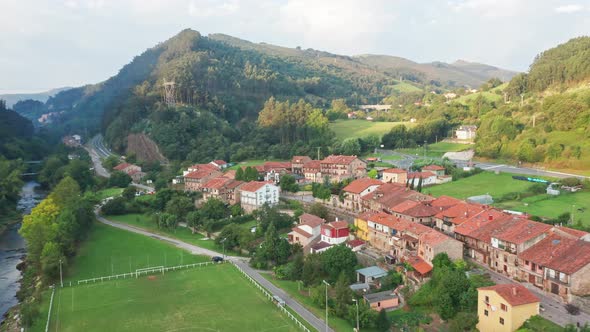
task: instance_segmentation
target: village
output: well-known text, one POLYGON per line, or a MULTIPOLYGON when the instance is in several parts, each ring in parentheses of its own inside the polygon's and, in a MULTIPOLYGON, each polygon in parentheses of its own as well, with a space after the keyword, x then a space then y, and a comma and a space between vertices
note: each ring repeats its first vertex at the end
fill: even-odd
MULTIPOLYGON (((177 186, 183 186, 185 191, 202 193, 202 201, 215 198, 231 205, 239 203, 245 211, 251 212, 265 205, 273 206, 279 204, 279 199, 299 199, 308 204, 319 202, 329 208, 335 218, 330 221, 308 213, 303 213, 286 238, 292 244, 300 244, 306 254, 323 252, 334 246, 344 244, 359 255, 378 257, 375 264, 357 271, 357 283, 350 285, 351 290, 364 292, 366 301, 377 309, 395 309, 402 304, 398 291, 371 292, 380 288, 380 279, 387 275, 387 271, 394 269, 404 273, 407 282, 417 287, 430 279, 433 268, 433 258, 443 252, 453 261, 465 259, 511 280, 514 286, 514 290, 499 288, 497 292, 501 298, 503 292, 518 294, 505 296, 506 301, 522 298, 537 299, 533 293, 540 292, 552 299, 567 303, 585 304, 584 296, 590 295, 590 280, 585 277, 590 271, 590 234, 560 225, 552 225, 530 220, 527 214, 516 214, 476 202, 466 201, 447 196, 434 197, 420 192, 421 188, 451 181, 444 168, 437 165, 428 165, 415 172, 394 168, 379 169, 377 178, 367 177, 367 162, 355 156, 331 155, 321 160, 313 160, 307 156, 294 156, 290 162, 269 161, 257 166, 229 170, 229 164, 221 160, 191 166, 172 182, 177 186), (301 187, 313 183, 347 183, 340 194, 321 199, 302 193, 291 193, 280 190, 280 181, 286 176, 291 176, 301 187), (254 181, 236 180, 236 173, 256 172, 254 181)), ((538 314, 542 307, 538 305, 531 310, 518 311, 518 316, 492 321, 486 320, 490 308, 480 310, 479 321, 489 327, 510 321, 511 326, 518 327, 529 317, 538 314)), ((138 166, 123 164, 114 168, 133 176, 142 173, 138 166)), ((528 305, 532 302, 521 303, 517 300, 514 305, 528 305)))

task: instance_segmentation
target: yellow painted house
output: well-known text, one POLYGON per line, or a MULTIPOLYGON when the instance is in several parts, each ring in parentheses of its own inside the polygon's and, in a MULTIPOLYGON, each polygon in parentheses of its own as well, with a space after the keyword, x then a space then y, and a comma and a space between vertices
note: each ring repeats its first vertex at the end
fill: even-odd
POLYGON ((515 331, 523 325, 525 321, 531 317, 539 314, 539 299, 525 287, 519 284, 503 284, 494 286, 478 288, 478 314, 479 322, 477 325, 477 329, 482 332, 511 332, 515 331))
POLYGON ((364 241, 368 241, 368 223, 367 219, 372 214, 368 213, 363 213, 354 218, 354 225, 356 229, 356 237, 364 241))

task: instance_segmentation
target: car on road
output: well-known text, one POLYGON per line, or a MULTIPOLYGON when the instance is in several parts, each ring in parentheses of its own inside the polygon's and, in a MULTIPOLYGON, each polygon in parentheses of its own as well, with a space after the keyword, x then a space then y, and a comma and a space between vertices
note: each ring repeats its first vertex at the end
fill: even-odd
POLYGON ((210 259, 214 262, 218 263, 223 261, 224 260, 223 257, 218 256, 214 256, 210 259))

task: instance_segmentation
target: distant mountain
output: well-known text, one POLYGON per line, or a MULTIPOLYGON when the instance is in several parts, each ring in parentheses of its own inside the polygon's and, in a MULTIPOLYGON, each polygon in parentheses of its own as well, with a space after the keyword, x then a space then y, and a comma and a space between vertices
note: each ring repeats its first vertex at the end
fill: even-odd
POLYGON ((31 100, 39 101, 44 103, 51 97, 62 91, 67 90, 72 88, 70 87, 61 87, 63 88, 58 88, 43 92, 35 93, 28 93, 6 94, 0 94, 0 99, 6 100, 6 105, 10 108, 19 101, 31 100))
POLYGON ((465 86, 477 88, 491 78, 498 78, 505 82, 519 73, 512 71, 498 68, 493 66, 459 60, 451 64, 442 62, 424 63, 418 63, 404 58, 386 55, 374 55, 373 54, 355 56, 361 63, 372 66, 377 69, 382 71, 394 73, 408 73, 419 81, 447 87, 460 87, 465 86))

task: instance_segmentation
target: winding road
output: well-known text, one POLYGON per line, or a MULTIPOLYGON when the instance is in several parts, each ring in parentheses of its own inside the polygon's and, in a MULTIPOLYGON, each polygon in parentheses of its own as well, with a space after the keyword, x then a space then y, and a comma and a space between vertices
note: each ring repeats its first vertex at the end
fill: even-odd
MULTIPOLYGON (((260 272, 250 267, 246 258, 233 256, 226 256, 226 259, 236 265, 265 288, 273 295, 281 297, 289 307, 312 326, 319 331, 326 331, 325 321, 316 316, 296 301, 281 289, 275 286, 260 274, 260 272)), ((219 253, 184 242, 170 237, 150 232, 144 229, 112 221, 100 216, 97 212, 96 216, 98 221, 104 224, 121 229, 146 236, 172 244, 179 248, 184 249, 196 255, 219 256, 219 253)), ((327 331, 334 332, 330 327, 327 331)))

